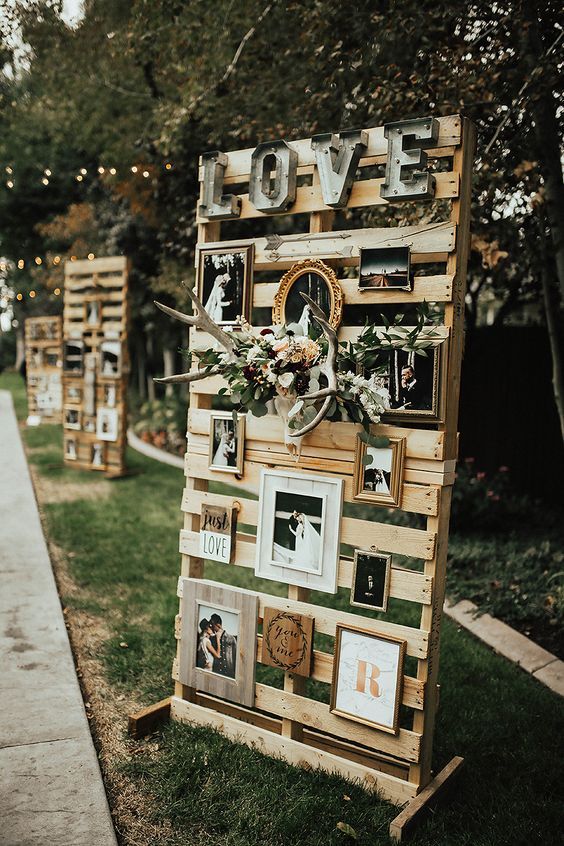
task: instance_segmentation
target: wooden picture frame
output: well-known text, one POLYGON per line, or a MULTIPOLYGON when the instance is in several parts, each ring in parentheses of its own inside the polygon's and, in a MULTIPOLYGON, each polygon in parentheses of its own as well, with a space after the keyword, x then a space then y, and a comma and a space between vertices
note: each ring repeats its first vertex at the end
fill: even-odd
POLYGON ((74 461, 78 460, 78 455, 76 439, 74 437, 70 437, 66 436, 64 440, 64 456, 65 460, 69 460, 74 461))
POLYGON ((84 342, 80 339, 65 339, 63 343, 63 372, 70 375, 82 376, 84 364, 84 342))
POLYGON ((254 249, 254 244, 242 244, 228 247, 200 248, 198 252, 197 279, 197 293, 208 314, 218 326, 238 327, 240 318, 249 321, 254 249))
POLYGON ((399 729, 399 710, 403 689, 403 670, 406 651, 406 641, 392 636, 367 631, 362 628, 337 624, 330 703, 330 711, 336 715, 397 736, 399 729))
POLYGON ((337 593, 340 529, 343 494, 343 480, 339 478, 319 476, 296 472, 262 469, 260 483, 255 568, 256 576, 293 585, 315 589, 328 593, 337 593))
POLYGON ((179 655, 179 678, 182 683, 203 692, 249 707, 253 707, 255 696, 256 649, 259 605, 259 597, 255 593, 205 580, 186 578, 181 580, 182 586, 181 611, 181 639, 179 655), (226 638, 220 637, 219 657, 214 656, 210 647, 217 646, 218 631, 214 616, 219 616, 226 638), (209 644, 205 643, 206 629, 200 625, 203 621, 211 622, 212 633, 208 632, 209 644))
POLYGON ((232 412, 212 412, 210 416, 209 445, 209 470, 239 475, 243 474, 245 431, 245 418, 243 414, 238 415, 236 424, 232 412))
POLYGON ((308 335, 310 320, 308 306, 300 295, 301 290, 310 296, 328 316, 328 321, 336 330, 342 321, 344 299, 342 290, 334 270, 319 259, 305 259, 294 264, 282 277, 273 303, 272 320, 273 324, 297 324, 302 327, 302 335, 308 335), (317 277, 323 281, 323 288, 314 284, 312 277, 317 277))
POLYGON ((389 444, 385 447, 374 447, 367 444, 362 440, 360 434, 357 434, 353 483, 353 495, 355 500, 393 507, 399 507, 401 503, 403 476, 403 469, 406 439, 393 437, 389 438, 389 444), (369 454, 373 459, 372 464, 365 464, 369 454))
POLYGON ((350 598, 350 606, 364 608, 369 610, 386 612, 389 597, 392 556, 372 550, 354 549, 353 570, 350 598))
POLYGON ((426 357, 398 349, 391 351, 388 369, 388 380, 392 403, 401 401, 399 380, 401 380, 401 371, 412 364, 417 369, 425 371, 425 386, 421 399, 417 399, 417 403, 426 406, 421 408, 397 407, 391 407, 383 416, 383 421, 395 421, 418 420, 436 423, 444 422, 446 398, 446 372, 448 360, 448 338, 444 338, 439 344, 427 350, 426 357))
POLYGON ((200 554, 203 559, 228 564, 232 563, 235 554, 238 508, 234 506, 227 506, 216 504, 212 502, 204 502, 201 507, 200 518, 199 545, 200 554))
POLYGON ((75 430, 80 431, 82 428, 82 410, 79 408, 65 406, 63 410, 63 428, 69 430, 75 430))
POLYGON ((65 404, 81 404, 82 400, 82 388, 80 384, 73 384, 68 382, 66 383, 65 398, 65 404))
POLYGON ((87 296, 84 301, 84 323, 86 331, 101 328, 103 321, 103 307, 101 299, 96 296, 87 296))
POLYGON ((413 291, 413 282, 411 271, 410 246, 400 247, 359 247, 359 274, 358 291, 413 291))

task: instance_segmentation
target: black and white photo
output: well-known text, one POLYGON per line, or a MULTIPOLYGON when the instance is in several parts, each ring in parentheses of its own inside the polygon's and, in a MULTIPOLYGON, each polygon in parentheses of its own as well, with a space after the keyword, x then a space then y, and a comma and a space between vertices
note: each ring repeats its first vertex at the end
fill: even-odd
POLYGON ((109 441, 116 441, 118 436, 118 409, 101 407, 97 409, 96 426, 96 435, 100 440, 109 441))
POLYGON ((218 412, 211 414, 210 420, 209 453, 209 469, 241 475, 243 471, 244 445, 244 435, 245 419, 243 415, 239 415, 236 423, 231 412, 218 412))
POLYGON ((105 467, 105 457, 104 444, 95 442, 90 445, 90 463, 93 468, 104 469, 105 467))
POLYGON ((388 362, 388 387, 390 394, 390 409, 386 416, 388 418, 413 417, 434 420, 440 419, 440 394, 441 372, 446 352, 446 341, 427 350, 427 355, 423 356, 414 352, 398 349, 390 352, 388 362))
POLYGON ((98 328, 102 322, 102 307, 101 302, 97 299, 90 299, 85 302, 85 322, 87 329, 98 328))
POLYGON ((70 460, 77 460, 77 455, 76 442, 74 438, 65 438, 65 459, 70 460))
POLYGON ((321 261, 316 259, 297 261, 282 278, 274 300, 273 315, 273 323, 299 327, 300 334, 308 336, 312 320, 309 307, 301 295, 305 294, 313 300, 328 317, 329 322, 335 329, 339 326, 342 316, 342 292, 335 272, 321 261))
POLYGON ((261 577, 331 593, 336 593, 339 552, 340 521, 342 508, 343 479, 309 475, 301 473, 266 469, 262 471, 259 497, 259 515, 257 531, 255 574, 261 577))
POLYGON ((103 341, 101 345, 101 375, 104 377, 118 377, 121 372, 121 345, 119 341, 103 341))
POLYGON ((401 499, 401 492, 405 446, 405 438, 390 438, 387 446, 377 447, 368 444, 358 436, 355 457, 354 488, 354 499, 395 507, 399 506, 401 499))
POLYGON ((320 572, 321 565, 325 498, 287 491, 277 491, 275 497, 275 516, 272 559, 303 571, 320 572))
POLYGON ((197 618, 197 634, 196 667, 202 670, 232 679, 236 679, 237 657, 237 645, 239 630, 239 614, 232 611, 203 604, 199 604, 197 618))
POLYGON ((103 386, 103 391, 104 405, 109 408, 115 407, 116 403, 116 386, 112 384, 107 384, 103 386))
POLYGON ((76 340, 68 340, 64 342, 63 355, 63 368, 65 372, 80 375, 83 369, 83 365, 84 345, 82 341, 76 340))
POLYGON ((353 576, 350 600, 350 605, 382 611, 387 611, 391 565, 391 556, 375 552, 356 549, 354 553, 353 570, 353 576))
POLYGON ((253 246, 249 245, 227 249, 202 249, 199 253, 198 280, 198 294, 207 313, 217 325, 235 325, 239 318, 249 319, 249 300, 251 281, 253 246))
POLYGON ((359 290, 368 290, 387 289, 396 290, 412 290, 412 285, 410 269, 410 252, 409 247, 392 247, 390 248, 364 248, 360 249, 359 274, 359 290))
POLYGON ((81 430, 81 413, 79 409, 70 407, 64 408, 64 428, 69 429, 81 430))

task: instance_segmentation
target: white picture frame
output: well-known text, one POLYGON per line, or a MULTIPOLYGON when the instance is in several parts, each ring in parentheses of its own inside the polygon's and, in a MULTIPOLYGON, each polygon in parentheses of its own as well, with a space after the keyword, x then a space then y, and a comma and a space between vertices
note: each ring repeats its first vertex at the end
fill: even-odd
POLYGON ((115 442, 118 436, 118 410, 115 408, 99 407, 97 411, 96 422, 96 436, 99 440, 115 442))
POLYGON ((343 496, 343 479, 283 471, 263 469, 261 474, 259 498, 259 513, 257 531, 255 573, 258 577, 333 594, 337 592, 338 570, 340 551, 340 530, 343 496))

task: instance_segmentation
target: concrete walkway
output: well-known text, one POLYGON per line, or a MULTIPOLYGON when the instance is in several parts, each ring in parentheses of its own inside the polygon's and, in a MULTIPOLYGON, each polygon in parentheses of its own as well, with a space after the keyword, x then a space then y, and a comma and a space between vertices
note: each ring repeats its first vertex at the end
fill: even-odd
POLYGON ((0 843, 4 846, 30 846, 52 844, 59 846, 116 846, 116 840, 96 753, 90 733, 31 481, 18 430, 10 393, 0 390, 0 821, 0 843))

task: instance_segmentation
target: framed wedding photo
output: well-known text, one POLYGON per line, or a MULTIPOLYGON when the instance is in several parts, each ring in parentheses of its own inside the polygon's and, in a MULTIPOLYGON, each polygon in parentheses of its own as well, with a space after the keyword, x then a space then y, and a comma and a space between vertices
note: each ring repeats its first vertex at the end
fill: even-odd
POLYGON ((77 460, 77 451, 76 442, 75 438, 66 437, 64 443, 64 456, 66 460, 77 460))
POLYGON ((255 574, 260 577, 335 594, 337 590, 340 527, 343 492, 343 479, 264 469, 261 474, 256 549, 255 574))
POLYGON ((351 606, 365 608, 376 611, 387 611, 391 570, 391 555, 370 551, 355 549, 354 553, 352 582, 350 600, 351 606))
POLYGON ((105 470, 107 461, 106 456, 106 444, 103 442, 94 442, 90 444, 90 464, 92 469, 101 470, 105 470))
POLYGON ((302 298, 301 293, 307 294, 324 312, 328 317, 328 321, 335 329, 341 324, 343 305, 343 293, 334 270, 319 259, 306 259, 293 265, 281 279, 273 304, 273 324, 298 324, 303 335, 308 335, 311 318, 309 307, 302 298))
POLYGON ((84 343, 79 340, 66 340, 63 346, 63 368, 64 372, 75 375, 82 375, 83 367, 84 343))
POLYGON ((243 471, 245 428, 245 415, 238 415, 236 424, 231 412, 213 412, 210 417, 209 450, 209 469, 216 471, 242 475, 243 471))
POLYGON ((375 447, 368 445, 357 435, 353 489, 353 495, 356 500, 394 507, 398 507, 401 502, 404 457, 405 451, 405 438, 390 438, 387 447, 375 447))
POLYGON ((81 410, 77 408, 68 407, 64 409, 64 428, 66 429, 81 430, 81 410))
POLYGON ((96 435, 98 439, 105 441, 116 441, 118 436, 118 412, 116 408, 111 408, 99 407, 97 411, 96 424, 96 435))
POLYGON ((101 342, 101 356, 100 375, 103 377, 111 377, 115 378, 121 376, 121 343, 118 341, 109 340, 101 342))
POLYGON ((359 291, 384 290, 404 290, 411 291, 413 287, 411 278, 410 263, 410 247, 392 247, 390 248, 361 248, 359 264, 359 291))
POLYGON ((397 349, 390 352, 388 360, 388 387, 390 394, 390 410, 385 413, 384 420, 422 419, 431 422, 441 422, 444 417, 444 379, 447 363, 448 341, 444 340, 436 346, 426 350, 427 356, 418 355, 407 350, 397 349))
POLYGON ((403 683, 403 669, 406 650, 406 642, 397 638, 364 630, 360 628, 337 625, 336 632, 330 707, 332 713, 397 736, 399 729, 399 707, 401 702, 403 683))
POLYGON ((102 325, 102 304, 98 298, 94 297, 90 297, 85 299, 84 307, 85 311, 84 316, 84 320, 87 330, 98 328, 102 325))
POLYGON ((252 276, 254 244, 224 248, 201 248, 198 253, 197 291, 207 313, 218 326, 236 326, 239 318, 250 320, 250 296, 252 285, 252 276))
POLYGON ((193 688, 250 707, 254 705, 257 630, 259 605, 258 594, 204 580, 186 578, 181 580, 182 586, 181 614, 182 622, 181 643, 179 657, 179 681, 193 688))

